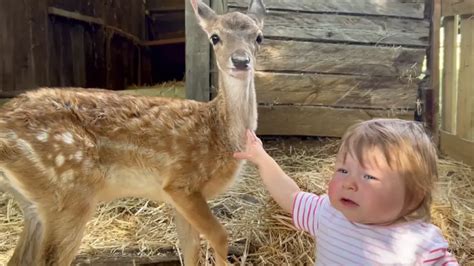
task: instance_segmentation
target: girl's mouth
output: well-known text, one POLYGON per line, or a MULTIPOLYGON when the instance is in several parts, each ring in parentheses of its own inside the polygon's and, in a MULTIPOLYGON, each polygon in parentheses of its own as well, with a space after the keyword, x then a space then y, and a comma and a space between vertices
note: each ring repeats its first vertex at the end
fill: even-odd
POLYGON ((341 198, 340 202, 341 200, 341 202, 344 206, 353 208, 354 207, 358 207, 359 205, 353 201, 349 199, 345 198, 341 198))

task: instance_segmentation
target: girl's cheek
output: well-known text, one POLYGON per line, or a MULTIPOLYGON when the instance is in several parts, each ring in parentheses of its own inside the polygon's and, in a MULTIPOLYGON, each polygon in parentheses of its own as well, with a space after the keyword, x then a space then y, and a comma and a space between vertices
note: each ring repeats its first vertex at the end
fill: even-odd
POLYGON ((336 182, 334 178, 332 179, 331 180, 328 185, 328 194, 330 197, 333 196, 336 191, 337 185, 337 180, 336 182))

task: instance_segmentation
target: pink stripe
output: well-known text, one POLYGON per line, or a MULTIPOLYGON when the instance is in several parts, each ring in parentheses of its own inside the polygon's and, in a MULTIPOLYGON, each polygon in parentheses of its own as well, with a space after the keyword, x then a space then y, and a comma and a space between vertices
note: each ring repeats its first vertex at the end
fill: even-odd
POLYGON ((320 221, 316 220, 316 210, 320 211, 319 210, 318 204, 321 200, 321 196, 319 196, 316 202, 316 205, 313 212, 313 233, 314 237, 316 234, 316 230, 320 229, 319 228, 319 222, 320 221), (316 225, 316 229, 315 227, 316 225))
MULTIPOLYGON (((310 203, 308 207, 308 211, 306 217, 306 222, 308 230, 309 231, 310 231, 310 227, 311 228, 309 224, 310 215, 312 206, 313 206, 313 199, 311 196, 311 200, 310 203)), ((309 232, 313 235, 315 234, 313 233, 309 232)), ((310 198, 309 196, 308 198, 310 198)))
POLYGON ((301 204, 303 201, 304 193, 301 193, 301 197, 299 199, 298 208, 296 212, 296 216, 298 220, 298 225, 297 223, 298 228, 302 229, 303 227, 301 223, 303 221, 300 221, 300 215, 299 215, 301 211, 301 204))
POLYGON ((296 225, 296 216, 294 215, 295 213, 295 204, 298 198, 298 196, 300 192, 298 192, 295 196, 294 200, 293 198, 292 211, 292 215, 294 224, 296 225))
POLYGON ((446 248, 439 248, 437 249, 431 250, 430 253, 433 253, 439 251, 444 251, 444 252, 448 249, 446 248))
POLYGON ((304 195, 306 198, 305 197, 304 207, 302 215, 303 229, 306 230, 308 229, 308 224, 307 222, 309 222, 305 220, 305 218, 306 214, 305 216, 306 211, 310 212, 309 211, 307 207, 307 203, 310 198, 308 194, 305 193, 304 195), (305 223, 306 222, 306 225, 305 223))

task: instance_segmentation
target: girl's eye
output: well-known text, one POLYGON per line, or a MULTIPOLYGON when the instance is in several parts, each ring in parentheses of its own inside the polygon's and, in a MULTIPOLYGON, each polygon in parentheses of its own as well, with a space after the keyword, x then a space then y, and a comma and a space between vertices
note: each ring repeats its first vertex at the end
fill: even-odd
POLYGON ((344 173, 342 174, 346 174, 349 172, 347 170, 340 168, 336 170, 338 171, 336 172, 344 173))
POLYGON ((220 38, 217 34, 213 34, 211 37, 211 43, 212 41, 213 45, 216 45, 218 42, 219 44, 220 38))
POLYGON ((369 180, 376 180, 377 178, 373 176, 369 175, 364 175, 364 177, 362 178, 369 180))

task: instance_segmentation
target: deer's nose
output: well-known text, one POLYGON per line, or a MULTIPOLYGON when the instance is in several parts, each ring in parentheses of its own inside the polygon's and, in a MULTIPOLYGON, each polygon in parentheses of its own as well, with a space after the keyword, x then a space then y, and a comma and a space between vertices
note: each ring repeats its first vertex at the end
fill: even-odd
POLYGON ((248 69, 250 62, 250 57, 243 51, 237 51, 232 54, 231 59, 232 62, 235 67, 236 68, 240 70, 244 70, 248 69))

